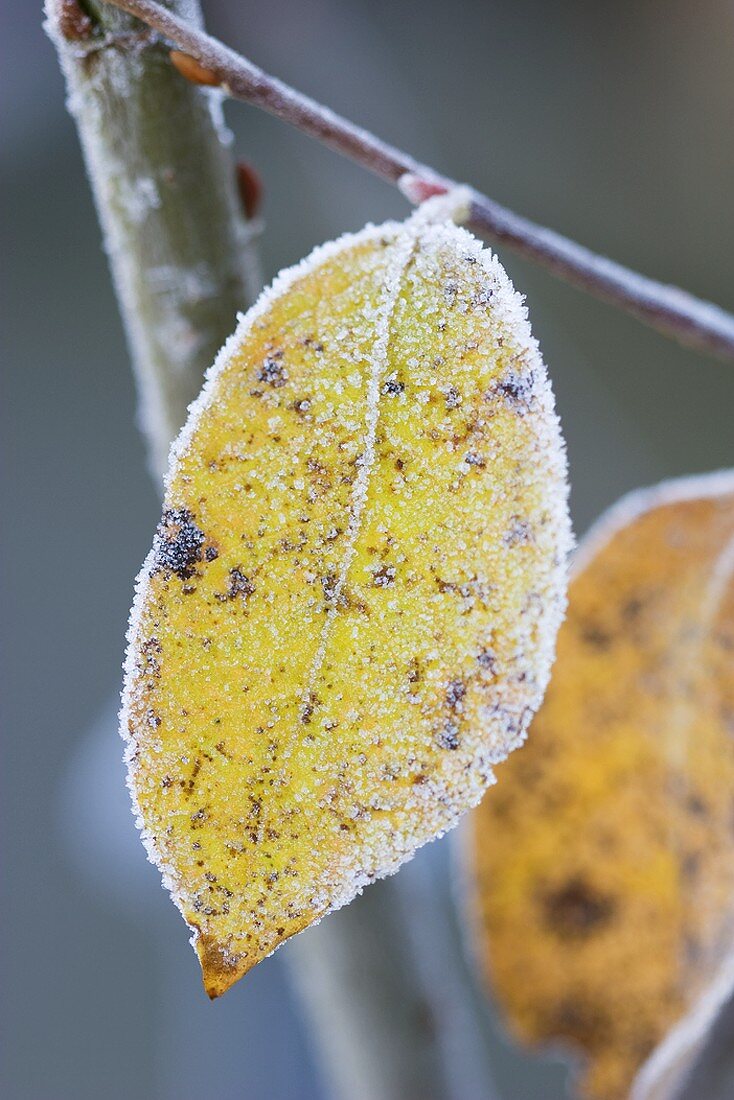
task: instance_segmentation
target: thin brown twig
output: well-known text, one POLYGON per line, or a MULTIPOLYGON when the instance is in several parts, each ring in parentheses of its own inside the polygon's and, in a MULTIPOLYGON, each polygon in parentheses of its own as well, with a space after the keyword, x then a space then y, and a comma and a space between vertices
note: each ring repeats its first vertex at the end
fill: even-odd
MULTIPOLYGON (((573 285, 628 312, 661 333, 695 349, 734 361, 734 316, 719 307, 678 288, 661 283, 633 271, 515 213, 472 188, 472 200, 467 224, 496 244, 503 244, 573 285)), ((268 74, 214 38, 173 14, 154 0, 108 0, 116 6, 139 18, 191 57, 214 78, 228 96, 251 103, 293 125, 387 181, 397 185, 411 201, 418 202, 429 193, 450 189, 456 183, 268 74)))

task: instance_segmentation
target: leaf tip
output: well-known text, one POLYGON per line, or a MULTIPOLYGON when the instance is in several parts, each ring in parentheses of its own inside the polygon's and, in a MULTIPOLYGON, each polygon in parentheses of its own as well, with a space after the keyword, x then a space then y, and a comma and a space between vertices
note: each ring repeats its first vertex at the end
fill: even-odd
POLYGON ((200 962, 204 989, 211 1001, 222 995, 246 973, 250 966, 244 963, 242 956, 232 954, 227 947, 211 935, 195 929, 192 944, 200 962))

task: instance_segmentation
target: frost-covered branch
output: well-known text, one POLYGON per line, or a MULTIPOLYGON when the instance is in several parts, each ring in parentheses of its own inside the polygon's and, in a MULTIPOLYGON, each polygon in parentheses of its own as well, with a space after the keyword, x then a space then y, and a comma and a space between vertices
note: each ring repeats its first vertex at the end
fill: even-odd
MULTIPOLYGON (((110 5, 86 0, 83 6, 73 0, 46 0, 47 30, 56 47, 66 79, 70 108, 78 127, 136 373, 140 400, 140 421, 148 441, 152 469, 159 479, 165 469, 169 444, 185 419, 187 406, 199 392, 203 374, 235 324, 236 315, 257 288, 256 260, 247 245, 247 227, 239 208, 235 173, 221 121, 217 92, 205 91, 180 78, 156 34, 110 5)), ((197 0, 175 0, 173 7, 193 27, 201 26, 197 0)))
MULTIPOLYGON (((450 180, 268 74, 197 27, 152 0, 111 0, 115 5, 133 13, 196 61, 189 64, 189 77, 220 86, 225 93, 266 110, 346 156, 382 178, 401 187, 411 201, 420 201, 426 194, 454 186, 450 180)), ((468 224, 495 243, 504 244, 568 282, 628 312, 660 332, 698 350, 734 361, 734 316, 675 287, 668 286, 630 270, 516 214, 475 190, 468 224)), ((179 57, 177 62, 185 73, 187 63, 179 57)))

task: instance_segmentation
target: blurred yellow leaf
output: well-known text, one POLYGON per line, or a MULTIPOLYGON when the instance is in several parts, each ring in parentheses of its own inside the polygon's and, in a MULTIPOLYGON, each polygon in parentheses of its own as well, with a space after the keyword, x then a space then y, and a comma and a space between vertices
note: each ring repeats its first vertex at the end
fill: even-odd
MULTIPOLYGON (((470 819, 470 861, 481 954, 493 986, 516 1033, 527 1040, 574 1039, 589 1056, 581 1094, 601 1100, 625 1098, 639 1068, 675 1022, 706 1003, 707 990, 734 945, 734 581, 734 472, 668 484, 624 499, 597 526, 579 551, 569 592, 569 614, 560 632, 552 682, 524 749, 499 768, 498 784, 470 819)), ((635 1095, 643 1096, 675 1053, 672 1047, 646 1071, 635 1095)), ((690 1024, 678 1032, 684 1043, 693 1038, 690 1024)))
POLYGON ((175 448, 161 525, 141 575, 131 622, 124 703, 130 783, 146 844, 191 929, 209 995, 218 995, 291 935, 354 897, 364 884, 392 872, 422 844, 450 828, 492 780, 492 765, 520 742, 545 688, 564 599, 568 528, 564 455, 548 381, 521 304, 499 263, 466 232, 433 217, 429 203, 406 223, 372 227, 323 248, 282 276, 246 317, 223 350, 175 448))

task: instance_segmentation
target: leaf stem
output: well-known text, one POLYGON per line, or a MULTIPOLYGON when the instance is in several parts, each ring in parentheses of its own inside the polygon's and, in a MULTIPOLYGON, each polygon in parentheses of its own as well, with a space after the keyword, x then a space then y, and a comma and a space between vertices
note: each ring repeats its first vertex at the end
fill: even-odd
MULTIPOLYGON (((659 332, 697 350, 728 360, 734 360, 734 315, 687 292, 635 272, 517 214, 474 189, 467 224, 493 242, 503 244, 571 284, 627 312, 659 332)), ((205 32, 153 0, 109 0, 113 4, 137 16, 193 58, 229 96, 249 102, 287 122, 389 182, 398 185, 410 200, 418 202, 423 195, 457 185, 450 179, 270 75, 205 32)))

